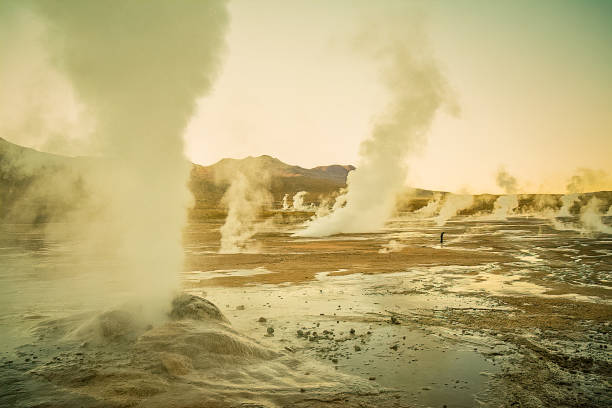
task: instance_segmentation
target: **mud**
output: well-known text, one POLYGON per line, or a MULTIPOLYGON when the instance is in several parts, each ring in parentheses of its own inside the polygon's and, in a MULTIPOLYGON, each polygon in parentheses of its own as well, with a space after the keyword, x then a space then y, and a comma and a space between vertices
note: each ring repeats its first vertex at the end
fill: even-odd
POLYGON ((499 406, 510 407, 598 407, 612 404, 609 380, 612 374, 610 345, 612 235, 553 230, 548 221, 524 216, 503 221, 460 219, 442 227, 408 218, 396 219, 378 234, 345 235, 311 240, 290 237, 296 225, 282 224, 256 236, 262 253, 218 255, 219 223, 193 224, 185 234, 186 266, 181 276, 186 294, 177 298, 166 320, 149 322, 138 315, 138 309, 118 306, 104 309, 96 300, 76 302, 52 293, 70 282, 76 286, 89 269, 99 268, 102 260, 70 264, 70 242, 51 242, 39 235, 12 229, 2 243, 2 309, 0 324, 3 352, 0 358, 1 405, 25 407, 104 406, 250 407, 318 406, 443 407, 499 406), (393 239, 402 246, 396 252, 380 253, 379 249, 393 239), (444 247, 439 246, 439 232, 446 231, 444 247))

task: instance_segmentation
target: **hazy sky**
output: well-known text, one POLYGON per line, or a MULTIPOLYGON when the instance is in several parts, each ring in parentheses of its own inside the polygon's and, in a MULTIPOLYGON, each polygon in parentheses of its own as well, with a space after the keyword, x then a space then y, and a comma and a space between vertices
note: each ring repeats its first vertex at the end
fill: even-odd
MULTIPOLYGON (((418 155, 410 158, 409 185, 455 191, 501 191, 495 184, 496 171, 502 166, 518 179, 522 191, 564 191, 567 180, 580 166, 612 172, 612 1, 519 0, 507 1, 414 1, 414 11, 422 21, 432 50, 452 87, 460 113, 456 116, 440 113, 418 155)), ((372 13, 394 16, 394 7, 406 5, 407 1, 233 0, 229 6, 231 20, 222 69, 211 93, 201 100, 185 134, 187 156, 196 163, 210 164, 222 158, 269 154, 289 163, 309 167, 328 164, 359 164, 359 143, 369 136, 374 118, 383 114, 390 97, 380 83, 377 63, 355 52, 355 33, 377 29, 368 25, 372 13)), ((95 128, 95 120, 88 116, 68 80, 53 68, 52 57, 44 47, 45 24, 26 11, 8 17, 0 14, 0 136, 18 143, 64 154, 91 153, 83 136, 95 128)))
MULTIPOLYGON (((607 1, 454 1, 418 2, 433 51, 439 60, 455 93, 461 112, 458 117, 440 115, 431 130, 428 142, 419 157, 412 159, 409 183, 423 187, 452 190, 499 191, 495 184, 495 173, 501 165, 518 178, 523 189, 563 191, 567 180, 577 167, 600 168, 612 174, 612 2, 607 1)), ((229 4, 232 19, 224 68, 211 96, 204 100, 187 133, 188 154, 195 162, 210 164, 223 157, 269 154, 289 163, 308 167, 333 163, 357 163, 359 142, 368 136, 373 118, 384 111, 387 96, 377 80, 375 62, 365 60, 351 51, 351 38, 374 7, 392 8, 392 2, 363 2, 295 1, 238 1, 229 4)))

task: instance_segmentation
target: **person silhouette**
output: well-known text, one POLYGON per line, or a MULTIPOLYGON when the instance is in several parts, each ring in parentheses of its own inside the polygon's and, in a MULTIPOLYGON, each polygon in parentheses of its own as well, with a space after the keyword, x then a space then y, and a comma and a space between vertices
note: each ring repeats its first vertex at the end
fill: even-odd
POLYGON ((442 232, 440 235, 440 245, 443 246, 444 233, 446 232, 442 232))

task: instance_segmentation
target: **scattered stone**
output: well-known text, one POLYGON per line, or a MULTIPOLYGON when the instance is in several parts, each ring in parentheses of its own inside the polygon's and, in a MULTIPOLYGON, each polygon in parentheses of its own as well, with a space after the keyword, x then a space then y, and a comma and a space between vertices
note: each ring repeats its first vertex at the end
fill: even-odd
POLYGON ((240 305, 236 307, 236 310, 245 310, 245 306, 244 305, 240 305))
POLYGON ((269 336, 273 336, 274 334, 273 335, 274 331, 274 328, 272 327, 268 327, 267 329, 267 333, 269 336))
POLYGON ((300 388, 300 392, 303 393, 305 392, 305 389, 304 388, 300 388))
POLYGON ((258 320, 258 322, 263 323, 267 322, 267 319, 263 317, 260 317, 258 320))
POLYGON ((354 350, 358 352, 359 351, 361 351, 361 347, 357 345, 355 345, 354 348, 354 350))
POLYGON ((376 377, 372 376, 368 378, 370 379, 368 380, 372 381, 376 380, 376 377))
POLYGON ((398 350, 398 345, 396 344, 393 345, 389 348, 392 349, 396 351, 398 350))
POLYGON ((355 329, 351 328, 350 330, 350 334, 353 335, 355 335, 355 329))
POLYGON ((339 363, 338 362, 338 359, 336 358, 332 358, 332 362, 335 364, 339 363))
POLYGON ((303 330, 299 329, 297 331, 297 336, 300 337, 304 337, 304 333, 303 330))

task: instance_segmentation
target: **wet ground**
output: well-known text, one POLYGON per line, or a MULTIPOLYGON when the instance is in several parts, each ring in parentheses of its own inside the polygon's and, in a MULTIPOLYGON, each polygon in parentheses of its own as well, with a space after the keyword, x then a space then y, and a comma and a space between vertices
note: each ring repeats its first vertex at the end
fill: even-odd
MULTIPOLYGON (((155 397, 179 391, 177 377, 194 387, 199 382, 244 389, 222 396, 228 407, 248 403, 252 406, 430 406, 444 407, 497 406, 608 406, 612 404, 610 322, 612 315, 612 235, 588 234, 570 230, 557 231, 544 219, 518 217, 503 221, 467 219, 453 221, 442 227, 423 220, 396 219, 381 233, 307 239, 290 236, 296 225, 280 224, 255 237, 262 251, 255 254, 218 254, 219 222, 192 224, 186 233, 186 268, 181 277, 185 291, 212 301, 228 319, 243 344, 253 344, 283 357, 268 357, 248 364, 256 369, 230 373, 235 380, 212 378, 194 357, 189 374, 156 373, 159 389, 149 384, 155 397), (439 232, 445 231, 445 245, 439 245, 439 232)), ((57 386, 71 395, 60 400, 93 407, 100 399, 88 391, 91 384, 70 385, 74 378, 28 382, 29 375, 45 365, 52 374, 59 364, 54 357, 81 360, 75 349, 61 342, 62 334, 40 338, 41 327, 62 331, 69 323, 52 323, 113 301, 95 297, 96 288, 87 288, 88 277, 112 266, 102 260, 75 261, 71 256, 71 240, 51 241, 44 234, 14 227, 4 230, 2 246, 0 339, 4 352, 0 358, 3 391, 0 402, 32 407, 58 393, 57 386), (76 289, 92 295, 77 299, 63 294, 76 289)), ((80 352, 87 357, 99 353, 97 371, 105 364, 117 365, 125 355, 92 349, 80 352)), ((115 398, 117 405, 150 402, 154 407, 152 395, 115 398)), ((147 338, 161 339, 158 327, 138 331, 137 350, 147 338)), ((92 378, 112 391, 115 383, 97 373, 92 378)), ((230 329, 214 326, 223 334, 230 329)), ((112 273, 105 285, 112 287, 112 273)), ((149 372, 144 363, 138 370, 149 372)))

